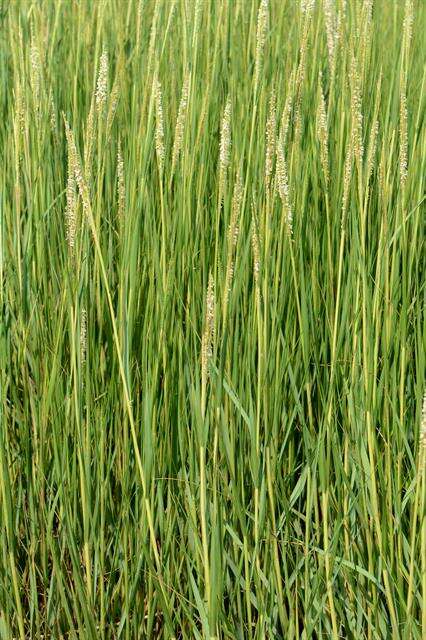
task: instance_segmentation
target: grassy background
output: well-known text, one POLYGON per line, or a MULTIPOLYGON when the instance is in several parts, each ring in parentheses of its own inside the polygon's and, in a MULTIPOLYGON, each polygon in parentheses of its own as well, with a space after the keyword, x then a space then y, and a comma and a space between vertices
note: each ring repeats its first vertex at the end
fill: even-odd
POLYGON ((211 638, 251 640, 267 638, 424 638, 426 631, 426 440, 420 440, 422 399, 425 387, 425 52, 426 6, 421 0, 332 1, 254 0, 3 0, 0 4, 0 520, 0 638, 124 638, 211 638), (182 148, 173 154, 182 86, 190 88, 176 132, 182 148))

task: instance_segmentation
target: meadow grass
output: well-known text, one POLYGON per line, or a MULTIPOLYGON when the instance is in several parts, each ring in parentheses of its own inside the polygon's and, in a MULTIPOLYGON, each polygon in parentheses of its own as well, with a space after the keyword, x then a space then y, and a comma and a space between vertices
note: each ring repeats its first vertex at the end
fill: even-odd
POLYGON ((0 492, 0 639, 301 639, 419 639, 426 637, 426 456, 425 188, 426 154, 425 102, 426 6, 422 0, 3 0, 0 4, 0 492))

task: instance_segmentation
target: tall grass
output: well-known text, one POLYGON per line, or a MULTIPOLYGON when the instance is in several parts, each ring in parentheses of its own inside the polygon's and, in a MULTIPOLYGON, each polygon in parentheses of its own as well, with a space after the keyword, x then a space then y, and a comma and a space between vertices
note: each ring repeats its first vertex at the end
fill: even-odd
POLYGON ((426 407, 422 409, 426 370, 425 273, 425 52, 426 4, 420 0, 93 0, 3 0, 0 11, 0 305, 0 639, 173 639, 425 638, 426 631, 426 407))

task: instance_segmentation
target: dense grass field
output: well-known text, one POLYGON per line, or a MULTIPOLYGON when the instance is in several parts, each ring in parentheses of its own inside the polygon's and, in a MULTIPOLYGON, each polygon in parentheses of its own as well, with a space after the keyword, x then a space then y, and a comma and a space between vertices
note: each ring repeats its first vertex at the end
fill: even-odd
POLYGON ((1 0, 0 15, 0 640, 279 639, 424 639, 426 635, 426 258, 425 226, 426 130, 425 57, 426 3, 421 0, 53 0, 1 0))

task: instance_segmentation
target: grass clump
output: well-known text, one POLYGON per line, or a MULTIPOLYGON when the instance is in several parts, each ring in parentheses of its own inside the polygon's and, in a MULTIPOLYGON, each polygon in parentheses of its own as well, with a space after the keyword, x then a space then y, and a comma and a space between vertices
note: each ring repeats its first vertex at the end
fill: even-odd
POLYGON ((2 2, 0 17, 1 148, 0 195, 0 639, 193 639, 424 638, 426 633, 425 316, 425 3, 416 1, 362 0, 65 0, 2 2))

